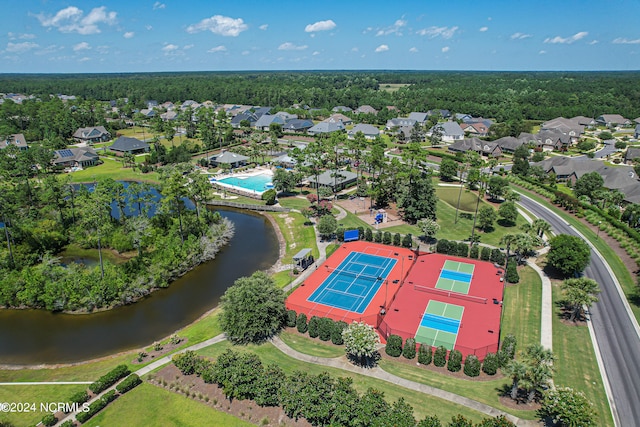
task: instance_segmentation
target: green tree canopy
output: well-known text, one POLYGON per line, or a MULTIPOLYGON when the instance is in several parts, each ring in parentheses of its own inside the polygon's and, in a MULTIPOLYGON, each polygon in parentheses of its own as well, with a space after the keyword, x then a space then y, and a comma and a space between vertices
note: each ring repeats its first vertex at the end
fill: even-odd
POLYGON ((576 391, 568 387, 558 387, 554 389, 549 389, 545 394, 541 411, 545 415, 551 417, 553 421, 567 427, 588 427, 596 425, 596 413, 592 403, 586 397, 582 392, 576 391))
POLYGON ((430 176, 419 175, 414 177, 405 185, 401 187, 398 199, 398 207, 401 211, 404 218, 407 222, 414 224, 419 220, 424 218, 436 220, 436 206, 437 200, 432 182, 430 176))
POLYGON ((330 239, 335 233, 338 227, 336 218, 332 214, 322 215, 319 220, 317 226, 318 231, 320 235, 323 239, 330 239))
POLYGON ((284 304, 285 296, 281 290, 276 287, 272 279, 265 272, 255 272, 252 276, 239 278, 227 290, 221 299, 222 312, 220 318, 221 327, 232 342, 244 344, 252 342, 261 342, 272 336, 281 329, 286 313, 284 304))
POLYGON ((439 171, 441 180, 450 181, 457 175, 459 166, 457 162, 449 158, 443 158, 441 162, 439 171))
POLYGON ((561 286, 565 299, 565 304, 571 313, 570 320, 574 321, 580 316, 584 315, 584 306, 588 308, 594 303, 598 301, 598 299, 596 295, 600 293, 599 285, 595 280, 584 277, 579 278, 566 279, 561 286))
POLYGON ((561 234, 549 240, 550 250, 547 257, 549 264, 558 270, 563 274, 567 276, 582 272, 590 262, 590 249, 587 243, 579 237, 565 234, 561 234))
POLYGON ((585 196, 593 198, 594 193, 602 187, 604 181, 601 175, 597 172, 591 172, 586 174, 581 177, 575 182, 574 189, 574 193, 576 197, 585 196))

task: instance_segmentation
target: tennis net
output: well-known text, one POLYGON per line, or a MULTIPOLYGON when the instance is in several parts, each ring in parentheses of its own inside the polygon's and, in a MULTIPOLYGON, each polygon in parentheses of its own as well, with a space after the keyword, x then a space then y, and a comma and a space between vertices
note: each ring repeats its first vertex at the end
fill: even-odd
POLYGON ((381 276, 377 276, 367 275, 362 273, 358 273, 350 271, 343 269, 335 269, 327 267, 327 271, 333 274, 340 275, 344 275, 356 278, 362 278, 362 279, 375 282, 376 281, 381 281, 385 279, 381 276))
POLYGON ((485 298, 470 295, 462 294, 457 292, 444 290, 420 285, 414 284, 414 289, 420 291, 425 292, 432 293, 437 295, 450 297, 483 304, 487 304, 487 299, 485 298))
POLYGON ((421 323, 425 320, 435 324, 439 324, 452 326, 456 326, 456 327, 460 325, 460 320, 458 320, 441 316, 435 315, 428 313, 424 313, 421 323))

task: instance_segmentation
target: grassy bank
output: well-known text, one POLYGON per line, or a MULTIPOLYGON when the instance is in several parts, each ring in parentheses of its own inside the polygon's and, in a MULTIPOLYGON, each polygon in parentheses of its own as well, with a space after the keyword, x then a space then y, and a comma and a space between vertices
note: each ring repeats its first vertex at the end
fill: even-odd
POLYGON ((541 310, 542 284, 539 275, 530 267, 525 267, 519 270, 520 279, 520 283, 515 285, 509 285, 505 288, 505 292, 503 300, 503 314, 501 328, 501 334, 504 338, 507 334, 512 334, 516 337, 518 348, 522 349, 531 344, 540 343, 541 310))

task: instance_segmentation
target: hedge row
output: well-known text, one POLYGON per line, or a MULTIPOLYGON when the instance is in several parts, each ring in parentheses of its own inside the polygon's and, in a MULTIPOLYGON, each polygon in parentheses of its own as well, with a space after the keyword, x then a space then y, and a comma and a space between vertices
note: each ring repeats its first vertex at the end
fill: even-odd
POLYGON ((126 379, 121 382, 116 386, 116 390, 121 394, 123 394, 130 390, 134 388, 142 382, 137 374, 130 374, 126 379))
POLYGON ((410 233, 403 236, 399 233, 393 234, 387 231, 384 232, 380 230, 375 232, 370 228, 366 228, 362 227, 346 229, 340 226, 336 231, 338 241, 343 242, 344 240, 344 231, 353 231, 357 230, 360 240, 371 241, 388 245, 400 246, 408 248, 411 248, 413 244, 413 238, 410 233))
MULTIPOLYGON (((496 353, 488 353, 482 364, 475 355, 467 355, 464 364, 464 374, 470 377, 475 377, 479 376, 481 370, 488 375, 495 375, 499 368, 505 366, 509 361, 515 357, 516 343, 516 338, 512 335, 507 335, 503 341, 501 349, 496 353)), ((462 367, 462 355, 460 351, 456 350, 449 351, 443 346, 436 347, 434 352, 432 347, 421 343, 418 348, 418 364, 427 365, 431 363, 438 367, 442 367, 446 366, 449 371, 454 372, 460 371, 462 367)), ((392 334, 388 337, 385 351, 389 356, 398 357, 402 354, 406 359, 413 359, 416 355, 416 343, 414 338, 408 338, 403 348, 403 339, 398 335, 392 334)))
POLYGON ((311 338, 319 337, 323 341, 330 341, 336 345, 343 345, 342 331, 348 326, 346 322, 342 321, 335 321, 329 318, 313 316, 307 322, 307 317, 305 313, 296 314, 295 310, 288 310, 286 324, 290 327, 296 327, 299 333, 308 333, 311 338))
POLYGON ((130 374, 130 371, 126 365, 119 365, 111 371, 101 377, 96 381, 89 386, 89 388, 93 393, 98 394, 108 388, 114 384, 119 380, 130 374))
POLYGON ((114 390, 110 390, 110 391, 104 394, 101 398, 90 404, 88 412, 79 412, 76 416, 76 420, 83 424, 105 407, 112 401, 116 399, 118 395, 117 396, 114 390))
POLYGON ((484 261, 490 261, 500 265, 504 265, 507 256, 498 248, 491 248, 484 246, 480 247, 476 244, 471 245, 468 243, 463 242, 451 241, 444 239, 439 239, 436 245, 436 252, 455 256, 466 257, 474 259, 480 259, 484 261))

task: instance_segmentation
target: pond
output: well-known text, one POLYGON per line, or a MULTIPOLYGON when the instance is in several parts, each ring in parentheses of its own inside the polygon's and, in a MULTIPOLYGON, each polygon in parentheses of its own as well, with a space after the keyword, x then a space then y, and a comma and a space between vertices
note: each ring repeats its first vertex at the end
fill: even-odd
POLYGON ((43 310, 0 310, 0 364, 41 364, 66 363, 86 360, 149 345, 169 335, 194 321, 204 313, 217 305, 222 294, 237 278, 250 275, 255 271, 268 269, 278 258, 278 240, 269 220, 262 215, 226 208, 216 210, 235 224, 235 235, 213 260, 199 266, 171 284, 169 288, 159 290, 137 303, 107 311, 84 315, 73 315, 47 312, 43 310))

